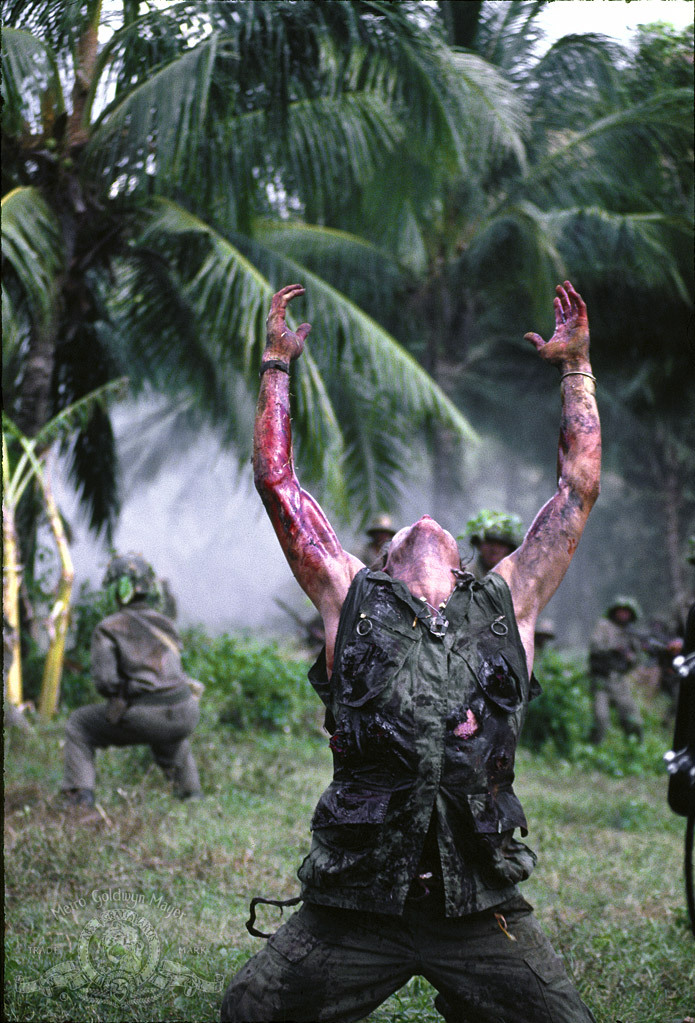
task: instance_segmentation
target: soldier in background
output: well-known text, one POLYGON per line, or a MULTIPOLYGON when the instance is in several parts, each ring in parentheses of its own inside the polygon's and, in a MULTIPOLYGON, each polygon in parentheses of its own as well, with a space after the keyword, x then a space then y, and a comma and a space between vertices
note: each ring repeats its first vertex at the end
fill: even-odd
POLYGON ((188 738, 198 721, 199 706, 193 690, 202 690, 201 684, 187 677, 181 665, 181 642, 173 623, 149 604, 159 597, 155 575, 150 565, 139 555, 116 556, 108 566, 103 585, 113 585, 119 610, 101 621, 93 633, 91 651, 92 673, 96 688, 107 701, 78 708, 69 716, 65 731, 63 793, 68 805, 94 806, 95 768, 95 749, 111 746, 150 745, 156 762, 173 782, 176 794, 182 799, 201 795, 198 772, 188 738))
POLYGON ((621 728, 626 735, 636 735, 641 742, 643 734, 643 724, 640 712, 630 687, 629 674, 637 663, 642 644, 638 636, 631 631, 631 627, 640 616, 640 609, 634 598, 627 596, 618 596, 609 604, 604 616, 597 622, 591 637, 589 647, 589 666, 593 703, 594 723, 591 736, 592 743, 601 744, 610 724, 610 707, 615 708, 621 728))
POLYGON ((365 531, 369 539, 361 554, 361 559, 367 566, 371 566, 382 557, 384 545, 390 542, 396 532, 391 517, 385 513, 376 517, 365 531))
POLYGON ((472 573, 478 581, 482 581, 484 577, 506 557, 518 548, 523 540, 523 525, 518 515, 486 509, 482 509, 476 516, 467 522, 464 536, 476 550, 476 556, 472 563, 466 565, 466 569, 472 573))

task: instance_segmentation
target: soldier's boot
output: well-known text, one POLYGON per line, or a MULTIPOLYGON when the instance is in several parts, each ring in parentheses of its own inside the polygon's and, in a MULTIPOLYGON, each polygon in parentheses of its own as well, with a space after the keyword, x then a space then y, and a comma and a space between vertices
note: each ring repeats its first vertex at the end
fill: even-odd
POLYGON ((174 771, 174 791, 176 796, 182 800, 197 799, 203 797, 197 766, 189 742, 185 740, 180 751, 174 771))
POLYGON ((95 806, 95 794, 93 789, 75 788, 62 791, 63 802, 65 806, 72 806, 76 807, 80 806, 90 808, 95 806))
POLYGON ((202 792, 197 767, 189 741, 185 739, 175 743, 152 744, 151 748, 156 762, 168 779, 173 782, 174 793, 179 799, 202 798, 202 792))

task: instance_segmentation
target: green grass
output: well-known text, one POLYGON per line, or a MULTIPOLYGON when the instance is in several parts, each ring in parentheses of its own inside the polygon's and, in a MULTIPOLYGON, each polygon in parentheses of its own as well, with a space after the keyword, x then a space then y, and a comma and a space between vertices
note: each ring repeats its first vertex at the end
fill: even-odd
MULTIPOLYGON (((314 803, 331 774, 327 745, 317 728, 307 734, 236 733, 218 723, 212 700, 204 698, 202 720, 192 739, 206 794, 203 800, 185 805, 174 800, 145 749, 107 750, 98 755, 98 811, 87 821, 62 809, 57 794, 60 782, 63 718, 48 726, 36 725, 34 735, 10 732, 5 745, 6 1019, 13 1020, 97 1021, 148 1020, 212 1021, 218 1019, 222 993, 234 971, 263 943, 249 936, 244 926, 252 895, 288 898, 298 893, 295 872, 309 844, 308 824, 314 803), (109 997, 90 997, 90 970, 116 982, 109 997)), ((683 820, 667 810, 665 776, 615 777, 542 759, 523 749, 519 755, 518 788, 532 828, 528 841, 539 854, 539 865, 523 889, 599 1023, 673 1023, 695 1013, 695 946, 687 928, 682 879, 683 820)), ((418 977, 369 1017, 371 1023, 434 1023, 433 990, 418 977)), ((271 930, 276 924, 270 909, 263 920, 271 930)))

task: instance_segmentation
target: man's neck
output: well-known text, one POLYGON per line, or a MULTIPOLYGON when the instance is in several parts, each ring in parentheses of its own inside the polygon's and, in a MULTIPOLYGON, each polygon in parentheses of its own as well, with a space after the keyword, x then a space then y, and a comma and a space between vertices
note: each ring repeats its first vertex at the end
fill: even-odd
POLYGON ((430 565, 407 565, 398 567, 388 572, 392 577, 404 583, 415 597, 419 599, 423 598, 434 607, 446 602, 449 598, 454 589, 456 580, 449 565, 434 566, 430 565))

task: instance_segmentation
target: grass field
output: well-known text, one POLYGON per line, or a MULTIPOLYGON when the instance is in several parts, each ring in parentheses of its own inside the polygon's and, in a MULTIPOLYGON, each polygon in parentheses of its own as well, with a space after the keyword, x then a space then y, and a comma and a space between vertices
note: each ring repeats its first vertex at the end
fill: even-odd
MULTIPOLYGON (((298 893, 295 871, 308 846, 311 809, 331 774, 327 745, 319 733, 301 736, 280 733, 239 736, 218 723, 210 705, 192 739, 207 795, 193 804, 174 801, 145 748, 103 751, 98 760, 98 809, 88 817, 60 808, 62 718, 27 735, 13 730, 5 740, 6 1016, 8 1020, 102 1021, 159 1020, 212 1021, 218 1019, 222 992, 232 974, 263 942, 249 936, 244 926, 252 895, 288 898, 298 893)), ((530 822, 529 844, 539 853, 539 865, 523 889, 599 1023, 678 1023, 695 1014, 695 944, 687 928, 682 879, 683 820, 667 809, 665 776, 615 778, 542 761, 521 750, 517 786, 530 822)), ((369 1017, 371 1023, 431 1023, 440 1018, 432 1006, 433 990, 418 977, 369 1017)))

